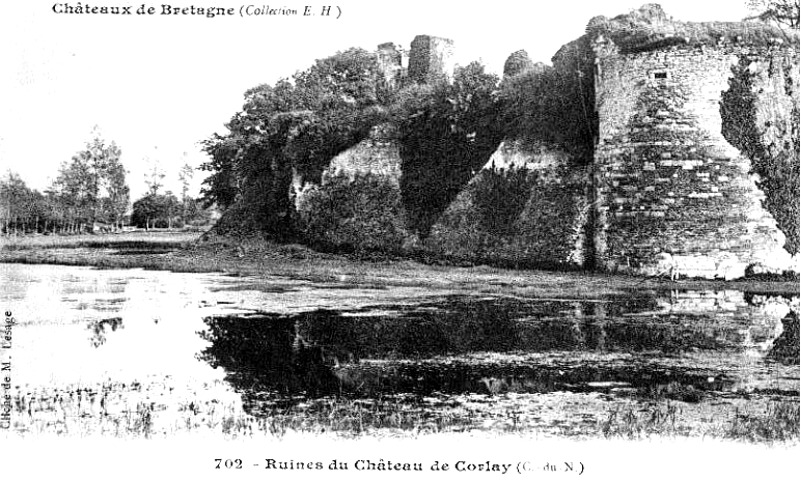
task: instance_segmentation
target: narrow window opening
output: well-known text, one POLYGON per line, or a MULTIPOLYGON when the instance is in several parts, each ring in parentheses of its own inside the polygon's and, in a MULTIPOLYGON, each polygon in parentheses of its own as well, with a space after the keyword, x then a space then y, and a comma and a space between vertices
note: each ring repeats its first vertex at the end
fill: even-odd
POLYGON ((668 77, 668 76, 667 72, 655 72, 654 75, 654 79, 667 79, 668 77))

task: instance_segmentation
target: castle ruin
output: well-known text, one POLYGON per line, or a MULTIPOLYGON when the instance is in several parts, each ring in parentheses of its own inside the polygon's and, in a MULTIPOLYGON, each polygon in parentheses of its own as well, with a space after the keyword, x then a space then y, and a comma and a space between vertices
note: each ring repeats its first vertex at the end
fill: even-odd
POLYGON ((408 75, 412 81, 420 83, 433 83, 442 78, 451 79, 454 70, 453 55, 453 41, 449 39, 426 35, 418 35, 412 40, 409 62, 408 75))
MULTIPOLYGON (((598 138, 595 150, 593 182, 597 214, 594 231, 596 260, 601 268, 655 274, 668 269, 691 277, 741 277, 749 265, 777 272, 791 265, 790 254, 783 248, 786 240, 770 212, 764 207, 765 194, 758 188, 750 160, 726 139, 722 111, 726 107, 723 96, 729 90, 735 67, 744 59, 753 69, 768 68, 779 88, 761 89, 754 94, 764 97, 788 97, 798 102, 798 50, 776 38, 765 40, 744 37, 749 27, 736 24, 703 25, 669 22, 659 6, 649 5, 631 14, 650 35, 660 34, 656 45, 632 45, 632 37, 611 38, 614 34, 597 33, 592 39, 595 58, 595 105, 598 115, 598 138), (714 36, 697 38, 714 31, 714 36)), ((788 124, 790 112, 774 112, 774 123, 783 116, 788 124)))
MULTIPOLYGON (((795 267, 785 241, 797 237, 798 221, 782 217, 776 200, 768 202, 763 180, 754 174, 753 155, 733 135, 747 127, 769 145, 766 155, 781 158, 783 150, 798 144, 797 116, 799 100, 799 53, 797 41, 782 39, 780 30, 764 24, 730 23, 686 23, 669 20, 659 5, 647 5, 638 10, 612 19, 597 17, 590 21, 585 35, 559 49, 551 66, 531 63, 524 51, 515 52, 507 63, 506 76, 558 73, 570 77, 583 94, 574 124, 587 126, 587 145, 574 146, 511 133, 431 228, 430 235, 420 240, 409 227, 400 198, 403 159, 393 139, 382 129, 375 129, 371 137, 332 160, 328 175, 344 172, 354 178, 358 172, 388 181, 391 199, 365 193, 365 202, 389 205, 393 233, 386 243, 396 249, 409 247, 477 260, 487 236, 481 232, 476 205, 482 182, 499 168, 534 171, 536 180, 526 184, 528 200, 519 205, 494 250, 516 264, 578 267, 645 274, 732 279, 751 272, 781 272, 795 267), (750 104, 737 101, 744 95, 750 104)), ((421 34, 413 40, 408 56, 392 43, 380 45, 376 54, 385 81, 398 86, 405 82, 430 83, 452 78, 453 41, 421 34)), ((349 223, 375 226, 369 218, 349 223)))

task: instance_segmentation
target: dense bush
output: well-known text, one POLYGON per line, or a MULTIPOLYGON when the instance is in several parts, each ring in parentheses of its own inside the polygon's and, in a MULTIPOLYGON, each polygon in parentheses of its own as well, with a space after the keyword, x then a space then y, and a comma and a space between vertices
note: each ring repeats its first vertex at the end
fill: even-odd
POLYGON ((497 251, 502 245, 508 244, 515 233, 515 223, 526 204, 537 176, 535 172, 524 168, 496 169, 494 166, 479 173, 449 207, 435 226, 428 246, 441 254, 454 257, 497 257, 497 251))
POLYGON ((506 237, 515 233, 515 224, 529 199, 537 179, 537 173, 524 168, 512 167, 507 169, 497 169, 493 167, 483 172, 476 186, 474 198, 474 205, 479 217, 481 230, 494 237, 506 237))
POLYGON ((357 174, 352 178, 343 172, 332 176, 324 176, 321 185, 312 187, 309 191, 304 192, 299 203, 299 212, 302 228, 307 239, 316 244, 348 250, 363 251, 372 250, 399 251, 409 235, 404 229, 402 205, 398 186, 386 177, 369 174, 357 174))
POLYGON ((560 183, 539 182, 532 188, 530 197, 515 226, 519 234, 516 240, 527 258, 539 265, 557 267, 565 265, 583 265, 589 260, 584 257, 587 245, 586 230, 589 219, 590 208, 586 190, 587 186, 586 178, 581 171, 563 170, 559 175, 560 183))
POLYGON ((165 194, 149 194, 139 199, 133 203, 133 211, 131 217, 131 224, 137 227, 144 228, 164 228, 177 226, 181 225, 181 219, 182 207, 180 201, 171 193, 165 194))

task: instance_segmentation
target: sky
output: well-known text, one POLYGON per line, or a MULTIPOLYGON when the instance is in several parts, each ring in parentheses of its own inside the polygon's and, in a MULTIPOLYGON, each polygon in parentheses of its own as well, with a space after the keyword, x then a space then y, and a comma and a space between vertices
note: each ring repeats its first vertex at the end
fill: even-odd
MULTIPOLYGON (((242 105, 244 91, 257 85, 274 82, 310 66, 316 60, 356 45, 370 50, 388 40, 407 48, 416 34, 428 34, 454 39, 456 63, 463 65, 481 59, 490 71, 501 74, 505 58, 514 51, 525 48, 532 60, 548 62, 560 46, 582 35, 589 19, 599 14, 611 17, 631 11, 646 2, 642 0, 515 2, 506 0, 449 2, 409 0, 391 2, 336 0, 308 5, 316 13, 325 5, 332 5, 332 16, 239 16, 240 6, 268 6, 268 0, 252 3, 247 0, 196 0, 195 7, 234 7, 235 17, 163 16, 160 1, 130 0, 55 1, 31 0, 6 3, 0 21, 0 173, 15 171, 33 188, 44 190, 56 176, 59 166, 84 147, 96 125, 106 141, 113 141, 121 148, 134 200, 146 192, 145 176, 156 164, 165 174, 165 188, 179 192, 178 171, 186 163, 197 168, 207 159, 197 143, 215 133, 226 133, 224 125, 242 105), (53 13, 54 5, 131 6, 134 13, 140 5, 153 6, 157 14, 121 16, 53 13)), ((682 21, 737 21, 750 14, 744 0, 714 1, 664 0, 661 4, 668 15, 682 21)), ((285 0, 269 8, 293 8, 302 13, 307 3, 285 0)), ((196 194, 206 172, 196 172, 190 194, 196 194)), ((190 8, 192 0, 164 0, 170 5, 190 8)))

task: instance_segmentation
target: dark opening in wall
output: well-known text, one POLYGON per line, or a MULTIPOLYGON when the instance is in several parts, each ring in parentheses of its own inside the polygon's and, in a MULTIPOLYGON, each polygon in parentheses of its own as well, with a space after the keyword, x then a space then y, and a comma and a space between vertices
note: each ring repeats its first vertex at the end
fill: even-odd
POLYGON ((666 72, 654 72, 653 74, 653 78, 657 80, 663 79, 667 79, 668 77, 668 73, 666 72))

